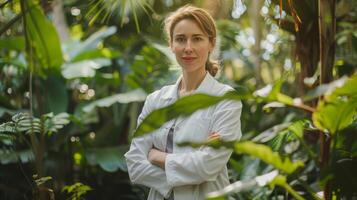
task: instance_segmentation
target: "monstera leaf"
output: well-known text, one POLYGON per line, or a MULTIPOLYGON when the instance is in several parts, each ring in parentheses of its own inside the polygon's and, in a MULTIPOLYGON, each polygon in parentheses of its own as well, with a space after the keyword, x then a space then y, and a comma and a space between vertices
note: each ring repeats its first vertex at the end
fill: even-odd
POLYGON ((118 170, 119 169, 123 171, 127 171, 124 155, 124 154, 127 150, 127 146, 121 146, 119 147, 115 147, 95 148, 86 150, 85 155, 87 160, 89 164, 93 165, 97 165, 97 164, 104 170, 110 172, 114 172, 118 170))

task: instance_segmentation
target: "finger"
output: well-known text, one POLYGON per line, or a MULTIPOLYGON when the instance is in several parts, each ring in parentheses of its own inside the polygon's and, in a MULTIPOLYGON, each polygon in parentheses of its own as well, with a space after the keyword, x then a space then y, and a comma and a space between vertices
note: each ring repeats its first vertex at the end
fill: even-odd
POLYGON ((207 138, 219 138, 221 136, 217 135, 212 135, 207 138))
POLYGON ((221 138, 219 137, 210 137, 212 138, 208 138, 208 142, 214 141, 215 140, 219 140, 221 138))
POLYGON ((220 133, 216 132, 211 132, 210 135, 218 135, 220 133))

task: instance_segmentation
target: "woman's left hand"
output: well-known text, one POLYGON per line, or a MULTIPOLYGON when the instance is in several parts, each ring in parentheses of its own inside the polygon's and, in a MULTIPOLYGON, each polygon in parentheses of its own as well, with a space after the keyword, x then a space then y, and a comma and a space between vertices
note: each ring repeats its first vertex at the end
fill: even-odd
POLYGON ((151 164, 152 162, 152 164, 162 168, 163 169, 165 169, 165 165, 166 155, 168 153, 166 153, 154 148, 153 148, 149 151, 148 155, 148 159, 151 164))

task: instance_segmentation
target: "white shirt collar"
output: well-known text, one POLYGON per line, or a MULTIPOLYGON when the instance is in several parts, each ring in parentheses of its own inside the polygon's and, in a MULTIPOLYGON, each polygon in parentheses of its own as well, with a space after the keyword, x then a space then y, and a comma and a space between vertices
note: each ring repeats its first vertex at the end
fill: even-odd
MULTIPOLYGON (((199 93, 210 93, 214 83, 215 83, 215 81, 214 77, 211 76, 209 72, 207 72, 204 79, 199 86, 192 94, 199 93)), ((170 86, 167 91, 162 97, 164 99, 176 99, 177 97, 177 95, 179 84, 182 78, 182 74, 178 79, 175 84, 170 86)))

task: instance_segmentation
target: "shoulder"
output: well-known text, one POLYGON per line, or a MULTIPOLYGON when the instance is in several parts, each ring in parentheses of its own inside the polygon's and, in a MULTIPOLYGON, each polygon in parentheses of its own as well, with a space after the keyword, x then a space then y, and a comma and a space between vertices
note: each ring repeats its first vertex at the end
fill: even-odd
POLYGON ((163 106, 165 103, 166 102, 165 99, 167 99, 169 94, 174 90, 175 90, 175 86, 173 83, 172 85, 168 85, 164 86, 160 89, 156 90, 148 95, 146 98, 145 103, 150 105, 155 109, 156 109, 163 106))
POLYGON ((148 95, 147 97, 147 101, 148 99, 151 100, 159 100, 161 98, 165 98, 166 94, 173 89, 174 89, 175 85, 168 85, 164 86, 160 89, 156 90, 148 95))
MULTIPOLYGON (((212 90, 217 96, 222 96, 228 92, 235 91, 235 89, 231 86, 220 82, 215 79, 212 90)), ((234 109, 238 108, 238 109, 242 108, 242 105, 241 101, 233 100, 224 100, 217 104, 216 109, 217 110, 234 109)))
POLYGON ((212 79, 213 84, 212 89, 211 91, 217 95, 215 96, 221 96, 225 94, 225 93, 230 91, 234 91, 234 88, 229 85, 225 84, 224 84, 220 82, 214 78, 212 77, 213 81, 212 79))

